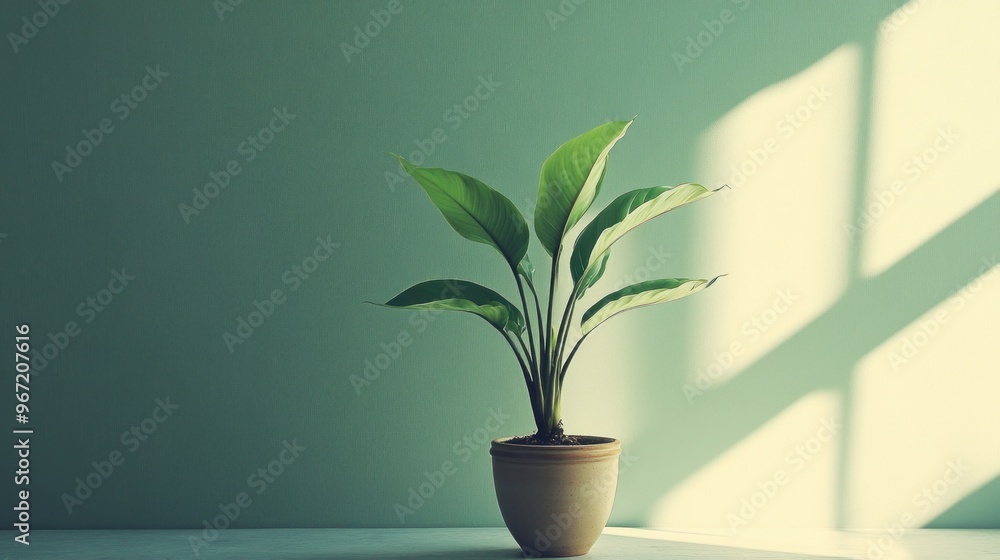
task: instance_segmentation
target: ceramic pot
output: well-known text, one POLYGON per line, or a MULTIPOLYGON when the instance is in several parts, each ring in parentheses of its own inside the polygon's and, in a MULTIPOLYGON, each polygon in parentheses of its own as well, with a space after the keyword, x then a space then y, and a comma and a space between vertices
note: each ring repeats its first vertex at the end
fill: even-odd
POLYGON ((621 450, 619 441, 612 438, 578 435, 581 445, 525 445, 509 443, 510 438, 493 440, 491 448, 495 488, 499 506, 506 525, 515 540, 529 557, 568 557, 586 554, 597 540, 606 524, 612 509, 618 480, 618 460, 621 450))

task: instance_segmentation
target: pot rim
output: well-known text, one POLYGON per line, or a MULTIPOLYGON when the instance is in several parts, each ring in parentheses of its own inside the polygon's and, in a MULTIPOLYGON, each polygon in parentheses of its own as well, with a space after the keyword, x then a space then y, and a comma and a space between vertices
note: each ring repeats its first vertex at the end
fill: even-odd
POLYGON ((621 452, 621 445, 619 439, 602 436, 580 436, 601 440, 596 443, 569 445, 538 445, 509 443, 517 435, 509 437, 494 439, 491 446, 490 453, 494 460, 532 461, 578 461, 599 460, 618 456, 621 452))

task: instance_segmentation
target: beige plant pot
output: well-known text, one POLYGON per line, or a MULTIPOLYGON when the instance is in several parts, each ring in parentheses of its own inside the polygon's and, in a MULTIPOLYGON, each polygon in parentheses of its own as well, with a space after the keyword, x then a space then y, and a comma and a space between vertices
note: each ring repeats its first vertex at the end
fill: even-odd
POLYGON ((587 554, 600 535, 611 513, 617 485, 620 442, 614 438, 581 436, 585 444, 568 446, 523 445, 508 443, 509 438, 493 440, 491 448, 495 488, 499 506, 506 525, 515 540, 529 557, 567 557, 587 554))

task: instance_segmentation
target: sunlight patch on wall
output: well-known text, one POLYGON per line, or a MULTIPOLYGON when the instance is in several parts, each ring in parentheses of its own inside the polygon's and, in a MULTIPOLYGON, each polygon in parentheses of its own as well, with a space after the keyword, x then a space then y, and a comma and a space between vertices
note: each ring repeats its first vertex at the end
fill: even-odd
POLYGON ((848 481, 847 527, 878 527, 911 519, 912 526, 921 526, 1000 473, 1000 406, 996 405, 1000 389, 1000 357, 997 353, 1000 311, 1000 255, 985 257, 980 266, 981 274, 951 294, 942 294, 943 301, 879 346, 860 361, 855 373, 855 392, 848 481))
POLYGON ((879 33, 876 54, 869 170, 865 207, 845 228, 848 236, 863 239, 861 270, 867 276, 879 275, 1000 188, 1000 61, 1000 3, 992 1, 945 2, 914 0, 903 6, 883 22, 879 33))
POLYGON ((655 527, 724 528, 736 535, 743 529, 766 527, 794 527, 829 528, 835 525, 836 493, 841 434, 840 399, 833 391, 816 391, 801 398, 740 442, 731 447, 673 489, 658 502, 650 523, 655 527))
POLYGON ((848 240, 841 229, 849 214, 856 146, 859 48, 845 44, 802 72, 751 96, 724 116, 701 137, 697 177, 713 187, 727 182, 733 189, 696 206, 699 230, 695 250, 707 273, 728 272, 708 297, 698 298, 693 316, 699 319, 693 331, 700 334, 692 349, 689 380, 703 390, 726 382, 817 317, 837 300, 846 286, 848 240))

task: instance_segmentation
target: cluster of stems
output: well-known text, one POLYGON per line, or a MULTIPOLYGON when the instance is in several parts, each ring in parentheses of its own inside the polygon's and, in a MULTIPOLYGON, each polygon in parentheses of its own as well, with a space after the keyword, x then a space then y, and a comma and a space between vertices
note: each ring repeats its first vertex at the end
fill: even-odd
POLYGON ((562 388, 566 372, 584 337, 579 338, 569 354, 565 354, 573 314, 577 297, 575 286, 566 303, 562 315, 554 319, 553 315, 559 267, 560 248, 553 254, 546 316, 543 321, 542 305, 532 281, 518 273, 517 268, 511 268, 517 283, 528 338, 527 343, 520 333, 503 332, 520 365, 528 391, 538 436, 545 437, 562 434, 560 409, 562 388), (537 337, 524 287, 525 283, 532 296, 537 327, 537 337))

